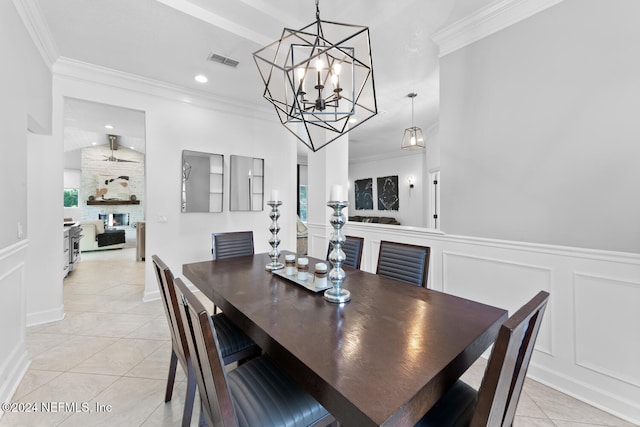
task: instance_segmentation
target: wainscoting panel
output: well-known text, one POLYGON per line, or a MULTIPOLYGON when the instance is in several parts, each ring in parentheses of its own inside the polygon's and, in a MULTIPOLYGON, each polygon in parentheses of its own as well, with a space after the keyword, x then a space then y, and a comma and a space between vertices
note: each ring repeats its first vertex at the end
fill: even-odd
POLYGON ((13 245, 0 250, 0 291, 3 295, 0 299, 0 338, 2 345, 0 345, 0 402, 10 402, 12 397, 28 367, 29 363, 26 346, 26 326, 25 321, 26 313, 24 273, 26 255, 27 241, 23 240, 13 245))
POLYGON ((576 273, 574 282, 575 290, 575 363, 584 367, 631 384, 640 387, 640 282, 576 273), (635 330, 635 334, 627 334, 635 330))
POLYGON ((431 247, 429 288, 442 291, 507 309, 512 313, 540 290, 547 290, 551 295, 528 373, 532 378, 640 426, 640 254, 605 251, 471 237, 446 235, 436 230, 363 223, 348 223, 345 227, 345 234, 364 237, 363 269, 374 273, 380 240, 385 240, 422 245, 431 247))
MULTIPOLYGON (((551 291, 551 270, 548 268, 496 259, 443 251, 443 288, 444 292, 508 309, 510 316, 537 293, 542 290, 551 291)), ((551 319, 553 310, 548 309, 545 314, 536 344, 537 350, 552 354, 551 319)))

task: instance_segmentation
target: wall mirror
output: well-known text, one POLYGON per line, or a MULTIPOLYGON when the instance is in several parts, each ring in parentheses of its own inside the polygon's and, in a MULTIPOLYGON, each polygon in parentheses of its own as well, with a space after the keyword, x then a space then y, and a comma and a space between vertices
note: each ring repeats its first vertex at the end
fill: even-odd
POLYGON ((230 158, 230 211, 263 211, 264 187, 264 159, 231 155, 230 158))
POLYGON ((186 213, 195 212, 222 212, 223 208, 223 191, 224 155, 192 151, 186 150, 182 150, 182 180, 181 203, 181 211, 186 213))

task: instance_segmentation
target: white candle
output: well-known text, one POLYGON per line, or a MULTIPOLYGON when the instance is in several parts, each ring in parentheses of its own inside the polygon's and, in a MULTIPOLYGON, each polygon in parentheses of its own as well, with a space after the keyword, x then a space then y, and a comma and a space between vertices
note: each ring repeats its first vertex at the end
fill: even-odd
POLYGON ((279 191, 277 190, 271 190, 271 197, 270 201, 280 201, 279 191))
POLYGON ((329 201, 346 201, 346 198, 344 192, 344 188, 342 185, 335 184, 331 186, 330 195, 329 201))

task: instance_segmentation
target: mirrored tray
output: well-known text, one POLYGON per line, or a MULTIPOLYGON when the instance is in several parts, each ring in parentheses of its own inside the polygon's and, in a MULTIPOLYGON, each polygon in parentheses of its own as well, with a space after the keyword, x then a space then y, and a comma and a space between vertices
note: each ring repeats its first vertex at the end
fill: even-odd
POLYGON ((314 283, 315 276, 313 272, 309 271, 309 279, 305 280, 299 280, 297 277, 297 273, 289 276, 285 274, 285 268, 284 269, 272 271, 272 273, 299 285, 313 292, 320 292, 330 288, 332 288, 332 284, 327 279, 327 286, 321 287, 316 287, 314 283))

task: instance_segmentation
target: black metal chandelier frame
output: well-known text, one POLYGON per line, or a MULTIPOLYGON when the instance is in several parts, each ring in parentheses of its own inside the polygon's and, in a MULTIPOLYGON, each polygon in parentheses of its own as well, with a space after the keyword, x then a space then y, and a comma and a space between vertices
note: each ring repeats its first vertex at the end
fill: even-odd
POLYGON ((314 152, 320 149, 377 114, 377 109, 369 33, 368 27, 327 21, 320 19, 318 0, 316 0, 316 21, 298 30, 283 29, 281 38, 257 51, 253 55, 265 87, 263 95, 274 107, 283 125, 314 152), (326 28, 338 34, 338 42, 330 42, 326 28), (366 54, 364 58, 356 56, 364 50, 366 54), (308 81, 313 80, 310 88, 308 81))

